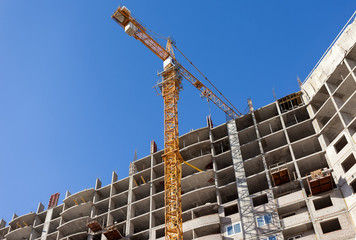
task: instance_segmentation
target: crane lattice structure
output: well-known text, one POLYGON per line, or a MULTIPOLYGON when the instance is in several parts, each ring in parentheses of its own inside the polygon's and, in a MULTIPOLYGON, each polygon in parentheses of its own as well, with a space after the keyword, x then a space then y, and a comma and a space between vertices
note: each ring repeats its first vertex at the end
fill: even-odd
POLYGON ((182 167, 181 166, 182 162, 186 163, 181 156, 179 150, 178 113, 177 103, 179 99, 179 93, 182 88, 182 77, 189 81, 195 87, 200 91, 202 96, 215 104, 231 118, 234 119, 241 115, 235 107, 219 92, 228 103, 227 104, 193 75, 177 61, 173 52, 172 41, 168 38, 166 49, 153 39, 148 30, 133 17, 128 9, 124 6, 118 8, 112 17, 120 26, 124 28, 126 33, 131 36, 140 41, 161 59, 164 64, 164 70, 160 73, 163 81, 159 84, 161 89, 164 102, 164 153, 162 157, 164 161, 165 177, 165 240, 183 240, 182 217, 181 186, 182 167))

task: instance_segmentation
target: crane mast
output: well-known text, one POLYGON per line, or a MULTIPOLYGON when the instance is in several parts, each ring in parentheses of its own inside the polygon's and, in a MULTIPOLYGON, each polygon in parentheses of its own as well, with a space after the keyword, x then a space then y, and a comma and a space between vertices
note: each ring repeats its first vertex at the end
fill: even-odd
POLYGON ((165 240, 183 240, 182 217, 181 186, 182 166, 183 159, 180 154, 179 149, 178 114, 177 103, 179 99, 179 93, 182 89, 181 85, 182 77, 186 79, 201 92, 201 95, 214 103, 229 116, 234 119, 240 115, 235 107, 230 104, 227 104, 212 91, 208 88, 186 69, 176 61, 172 48, 172 41, 168 39, 166 49, 158 43, 147 33, 147 29, 136 19, 132 17, 131 12, 124 6, 118 8, 112 17, 120 26, 124 28, 126 33, 131 36, 140 41, 160 58, 164 63, 164 70, 160 74, 162 81, 159 86, 162 88, 162 95, 164 102, 164 153, 162 157, 164 161, 165 176, 164 180, 165 190, 165 240))
MULTIPOLYGON (((181 169, 182 158, 179 151, 178 113, 177 104, 179 97, 179 92, 181 89, 181 77, 178 72, 177 66, 173 64, 173 59, 169 58, 167 63, 165 62, 164 70, 160 75, 162 76, 163 80, 161 84, 162 88, 162 95, 164 102, 164 153, 162 156, 164 162, 165 176, 165 231, 166 239, 183 240, 181 196, 181 181, 182 167, 181 169)), ((167 41, 167 51, 171 46, 171 42, 167 41)))

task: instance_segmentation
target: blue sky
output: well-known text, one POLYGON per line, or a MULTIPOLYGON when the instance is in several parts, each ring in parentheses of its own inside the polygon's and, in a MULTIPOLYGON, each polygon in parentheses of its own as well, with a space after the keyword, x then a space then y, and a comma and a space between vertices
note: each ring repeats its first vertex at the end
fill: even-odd
MULTIPOLYGON (((73 193, 86 188, 94 187, 96 177, 100 178, 104 185, 109 185, 113 169, 122 178, 128 176, 128 167, 136 148, 140 159, 149 154, 150 140, 155 139, 159 148, 163 148, 163 100, 152 87, 158 82, 157 71, 162 71, 162 62, 142 44, 127 35, 110 17, 119 4, 126 5, 147 27, 165 36, 171 35, 176 41, 177 45, 240 111, 244 111, 247 105, 247 98, 251 98, 256 109, 273 101, 273 88, 278 98, 299 90, 296 77, 304 79, 356 9, 356 1, 231 1, 182 1, 170 3, 166 1, 66 0, 0 0, 0 181, 1 185, 0 204, 0 217, 9 222, 13 213, 20 215, 36 210, 40 201, 47 206, 50 195, 59 191, 62 200, 67 189, 73 193)), ((181 134, 206 125, 205 118, 209 113, 208 104, 188 82, 184 82, 184 87, 179 104, 179 125, 181 134)), ((220 110, 211 106, 213 122, 220 125, 226 117, 220 110)), ((182 65, 192 69, 183 59, 182 65)))

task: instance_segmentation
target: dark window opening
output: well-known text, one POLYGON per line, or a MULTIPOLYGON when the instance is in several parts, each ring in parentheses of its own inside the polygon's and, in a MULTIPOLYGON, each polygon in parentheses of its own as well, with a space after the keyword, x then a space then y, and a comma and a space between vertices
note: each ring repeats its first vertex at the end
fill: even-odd
POLYGON ((352 188, 354 193, 356 193, 356 179, 350 183, 350 185, 352 188))
POLYGON ((220 142, 214 143, 215 155, 218 155, 222 153, 230 150, 230 145, 227 139, 221 141, 220 142))
POLYGON ((159 238, 164 237, 165 233, 165 229, 163 228, 161 229, 156 230, 156 238, 159 238))
POLYGON ((314 200, 313 201, 314 206, 316 210, 318 210, 331 206, 333 206, 330 196, 328 196, 314 200))
POLYGON ((296 213, 294 212, 290 213, 288 213, 281 216, 280 216, 282 219, 285 218, 296 215, 296 213))
POLYGON ((252 199, 253 203, 254 208, 255 207, 268 203, 268 201, 267 194, 265 194, 260 196, 259 196, 252 199))
POLYGON ((340 224, 338 218, 337 218, 323 222, 320 223, 322 230, 324 234, 335 231, 342 229, 340 224))
POLYGON ((356 160, 353 154, 351 154, 348 158, 344 160, 341 164, 345 173, 350 169, 356 164, 356 160))
POLYGON ((225 217, 226 216, 232 215, 238 213, 238 208, 237 204, 234 204, 234 205, 227 207, 224 208, 225 213, 225 217))
POLYGON ((344 135, 342 138, 337 141, 338 142, 334 144, 334 146, 336 153, 339 153, 347 144, 348 143, 344 135))

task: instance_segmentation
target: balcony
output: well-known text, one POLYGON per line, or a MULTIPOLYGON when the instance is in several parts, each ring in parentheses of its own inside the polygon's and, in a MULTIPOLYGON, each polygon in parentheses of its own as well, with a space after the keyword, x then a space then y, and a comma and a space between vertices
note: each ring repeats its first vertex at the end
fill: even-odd
POLYGON ((209 215, 197 218, 183 223, 183 232, 186 232, 200 227, 212 225, 221 223, 220 222, 218 214, 212 214, 210 215, 209 215))
POLYGON ((300 210, 295 213, 297 214, 281 219, 281 224, 284 230, 285 229, 286 229, 294 227, 298 225, 306 224, 306 223, 310 222, 309 214, 308 213, 307 209, 300 209, 300 210))
POLYGON ((282 207, 298 202, 303 201, 303 194, 302 190, 299 190, 299 191, 288 194, 283 196, 276 199, 277 206, 278 208, 282 207))
POLYGON ((77 218, 68 222, 65 223, 59 226, 58 229, 64 237, 67 237, 74 234, 78 234, 83 232, 87 232, 88 231, 88 227, 86 225, 87 221, 89 217, 88 216, 84 216, 84 217, 77 218), (76 226, 74 229, 73 226, 76 226))
POLYGON ((8 240, 28 239, 30 238, 30 235, 32 231, 32 226, 24 226, 26 227, 19 228, 10 232, 4 236, 8 240))
POLYGON ((215 235, 210 235, 197 238, 194 239, 196 240, 221 240, 223 239, 221 235, 222 234, 213 234, 215 235))

